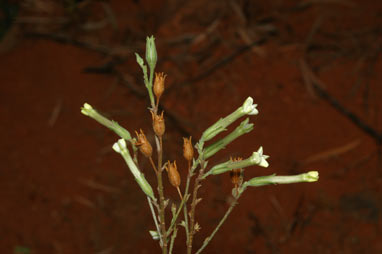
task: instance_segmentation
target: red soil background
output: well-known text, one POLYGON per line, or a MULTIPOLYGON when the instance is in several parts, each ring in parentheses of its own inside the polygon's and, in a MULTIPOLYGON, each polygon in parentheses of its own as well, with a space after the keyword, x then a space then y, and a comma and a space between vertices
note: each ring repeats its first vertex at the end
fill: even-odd
MULTIPOLYGON (((381 216, 382 203, 381 186, 382 62, 382 1, 296 1, 187 1, 172 0, 162 1, 65 1, 31 0, 22 2, 6 1, 10 5, 17 5, 18 9, 0 42, 0 116, 1 120, 0 227, 0 253, 161 253, 157 242, 151 239, 148 230, 154 227, 145 197, 138 188, 120 156, 111 150, 111 146, 118 139, 115 134, 80 113, 80 107, 87 102, 131 131, 142 128, 153 141, 148 104, 141 72, 135 61, 134 51, 144 55, 145 36, 153 34, 156 38, 159 61, 156 70, 167 73, 166 88, 162 101, 166 116, 165 160, 177 160, 184 187, 186 166, 182 158, 182 137, 192 135, 194 142, 208 126, 237 108, 250 95, 257 103, 260 114, 250 119, 255 125, 254 131, 236 141, 212 159, 209 165, 226 160, 230 155, 247 157, 261 145, 269 156, 270 167, 266 169, 255 167, 245 170, 245 178, 276 173, 282 175, 317 170, 321 174, 318 183, 269 186, 248 190, 204 253, 382 253, 381 216), (342 111, 328 102, 327 96, 341 106, 342 111), (354 123, 354 118, 364 124, 361 128, 354 123)), ((200 190, 202 199, 196 214, 201 230, 196 234, 194 251, 198 249, 228 208, 232 186, 228 174, 208 178, 200 190)), ((174 253, 185 253, 184 232, 180 226, 174 253)), ((147 161, 141 158, 141 166, 148 180, 154 185, 154 175, 147 161)), ((165 180, 165 193, 172 202, 178 202, 177 192, 165 180)), ((3 10, 2 21, 7 16, 3 10)))

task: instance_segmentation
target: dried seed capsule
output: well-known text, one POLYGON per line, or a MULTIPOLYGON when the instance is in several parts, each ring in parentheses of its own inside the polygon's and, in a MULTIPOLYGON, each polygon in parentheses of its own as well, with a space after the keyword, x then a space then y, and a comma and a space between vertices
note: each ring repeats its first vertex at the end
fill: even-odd
POLYGON ((157 99, 157 104, 161 96, 164 91, 164 85, 165 79, 167 75, 166 76, 163 72, 161 73, 155 73, 154 88, 153 87, 154 93, 157 99))
MULTIPOLYGON (((243 169, 241 168, 237 168, 239 169, 232 169, 230 172, 230 177, 232 182, 235 186, 235 188, 236 188, 242 184, 243 180, 243 169)), ((234 158, 233 161, 235 162, 240 161, 243 159, 239 157, 240 158, 234 158)))
POLYGON ((140 133, 135 132, 138 139, 138 141, 134 144, 139 147, 139 149, 144 156, 148 158, 151 157, 152 153, 152 147, 150 143, 148 141, 145 135, 142 130, 143 129, 140 129, 140 133))
POLYGON ((176 161, 175 161, 172 163, 171 164, 169 160, 166 166, 166 171, 167 171, 170 183, 175 187, 179 187, 181 181, 179 173, 177 169, 176 161))
POLYGON ((194 152, 191 140, 192 137, 190 135, 189 139, 185 138, 183 138, 184 143, 183 144, 183 154, 184 158, 188 161, 191 161, 193 158, 193 154, 194 152))
POLYGON ((163 110, 160 116, 156 114, 152 111, 150 111, 152 115, 153 127, 153 129, 156 135, 159 137, 163 136, 163 135, 165 131, 165 124, 163 114, 163 110))
POLYGON ((179 188, 181 181, 179 173, 177 169, 176 161, 175 161, 172 163, 171 164, 169 160, 166 166, 166 171, 167 171, 170 183, 176 188, 181 199, 183 199, 182 195, 179 188))

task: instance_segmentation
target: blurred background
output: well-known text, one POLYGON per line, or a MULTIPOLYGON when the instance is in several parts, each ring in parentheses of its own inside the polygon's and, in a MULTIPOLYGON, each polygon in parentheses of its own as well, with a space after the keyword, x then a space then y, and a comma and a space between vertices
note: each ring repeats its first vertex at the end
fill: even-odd
MULTIPOLYGON (((132 1, 70 0, 1 0, 0 5, 0 84, 1 151, 0 192, 0 253, 92 253, 96 254, 129 253, 161 253, 158 245, 147 232, 155 228, 145 198, 119 155, 110 149, 118 136, 79 112, 83 103, 88 102, 105 115, 117 121, 131 132, 142 128, 152 142, 151 117, 147 109, 149 101, 134 53, 144 54, 146 36, 155 35, 159 61, 156 70, 167 73, 166 90, 161 100, 166 117, 165 160, 177 160, 183 190, 186 174, 186 164, 182 157, 182 137, 192 136, 196 142, 204 130, 218 119, 232 112, 249 96, 253 97, 260 113, 250 119, 255 125, 254 131, 231 144, 210 161, 209 165, 228 160, 230 155, 247 157, 261 145, 269 156, 270 168, 251 167, 245 170, 244 179, 276 173, 282 175, 318 170, 320 174, 319 183, 267 186, 246 191, 227 221, 203 253, 382 253, 381 211, 382 197, 381 147, 382 137, 382 60, 382 2, 370 0, 361 1, 349 0, 210 0, 136 0, 132 1)), ((194 250, 198 249, 226 211, 231 200, 232 182, 227 174, 207 178, 200 190, 202 201, 197 207, 196 218, 202 229, 196 234, 194 250)), ((185 234, 180 227, 174 253, 185 253, 185 234)), ((155 177, 147 161, 141 158, 141 166, 149 182, 155 186, 155 177)), ((165 178, 165 193, 173 203, 179 202, 176 191, 165 178)))

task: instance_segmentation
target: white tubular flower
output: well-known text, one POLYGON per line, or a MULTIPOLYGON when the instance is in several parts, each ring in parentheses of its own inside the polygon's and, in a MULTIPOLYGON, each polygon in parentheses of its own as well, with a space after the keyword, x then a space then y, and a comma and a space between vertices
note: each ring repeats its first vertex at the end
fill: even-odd
POLYGON ((145 178, 143 174, 138 168, 131 157, 129 152, 126 146, 126 141, 123 139, 119 139, 113 146, 113 150, 120 154, 121 154, 135 179, 145 194, 150 197, 154 200, 156 200, 153 192, 152 188, 145 178))
POLYGON ((87 103, 84 103, 82 110, 81 108, 81 113, 85 115, 89 116, 90 113, 93 109, 91 105, 87 103))
POLYGON ((114 151, 118 152, 116 153, 120 153, 124 152, 121 150, 125 150, 127 149, 126 147, 126 143, 124 139, 120 139, 115 143, 114 143, 113 147, 112 147, 114 151))
POLYGON ((313 182, 318 181, 319 177, 319 173, 316 171, 309 171, 309 172, 303 175, 303 180, 307 182, 313 182))
POLYGON ((262 167, 268 167, 269 165, 269 163, 265 160, 269 158, 269 156, 268 155, 264 155, 263 153, 263 149, 264 148, 260 147, 257 152, 254 152, 251 157, 251 159, 253 163, 258 165, 262 167))
POLYGON ((259 113, 257 109, 256 110, 257 104, 253 104, 253 99, 252 97, 248 97, 245 101, 242 106, 243 110, 244 113, 248 115, 257 115, 259 113))

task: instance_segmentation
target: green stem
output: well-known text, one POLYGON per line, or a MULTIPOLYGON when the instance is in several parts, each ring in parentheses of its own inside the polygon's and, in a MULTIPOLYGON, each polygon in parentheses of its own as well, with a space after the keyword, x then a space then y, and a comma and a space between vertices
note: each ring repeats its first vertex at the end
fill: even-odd
POLYGON ((162 236, 159 232, 160 232, 159 226, 155 212, 154 208, 153 207, 151 199, 148 197, 147 196, 149 206, 152 214, 153 218, 156 228, 157 231, 159 235, 161 247, 163 245, 163 241, 162 236))
POLYGON ((201 247, 195 254, 200 254, 209 243, 218 231, 227 218, 230 214, 238 202, 237 202, 242 193, 244 192, 245 188, 243 188, 238 194, 233 201, 223 217, 217 226, 211 234, 211 235, 207 237, 204 241, 202 246, 201 247))
POLYGON ((193 199, 191 204, 190 219, 190 224, 189 233, 187 241, 187 254, 191 254, 192 250, 192 245, 194 234, 196 233, 195 226, 195 209, 198 202, 197 195, 198 190, 200 187, 200 183, 202 179, 202 177, 204 173, 205 167, 205 163, 203 159, 200 163, 201 167, 198 175, 195 180, 193 192, 193 199))
POLYGON ((171 240, 169 250, 169 254, 173 253, 172 252, 172 251, 174 244, 175 239, 177 234, 177 229, 175 226, 174 230, 173 235, 172 233, 171 240))
POLYGON ((152 89, 153 85, 153 79, 154 71, 151 67, 150 69, 149 67, 150 71, 149 86, 147 87, 150 99, 150 102, 153 109, 156 108, 155 101, 152 89))
MULTIPOLYGON (((188 192, 191 178, 193 173, 192 172, 190 161, 188 161, 188 174, 186 183, 185 194, 183 195, 188 195, 188 192)), ((187 205, 185 205, 183 210, 184 212, 185 229, 186 235, 186 239, 188 239, 189 233, 188 218, 187 205)))
MULTIPOLYGON (((159 206, 160 226, 162 236, 163 240, 162 250, 162 254, 167 254, 167 233, 165 223, 165 204, 163 188, 162 173, 162 139, 163 138, 159 137, 159 142, 155 142, 157 143, 158 159, 157 171, 158 191, 160 199, 159 206)), ((158 137, 155 138, 158 139, 158 137)))
POLYGON ((184 196, 178 209, 174 217, 172 218, 170 226, 167 231, 167 235, 170 235, 173 229, 176 224, 176 221, 180 213, 183 209, 184 204, 186 203, 189 197, 189 195, 184 195, 184 196))

